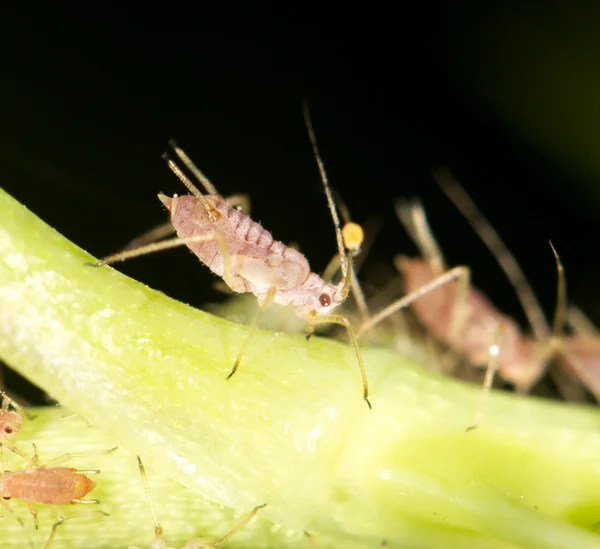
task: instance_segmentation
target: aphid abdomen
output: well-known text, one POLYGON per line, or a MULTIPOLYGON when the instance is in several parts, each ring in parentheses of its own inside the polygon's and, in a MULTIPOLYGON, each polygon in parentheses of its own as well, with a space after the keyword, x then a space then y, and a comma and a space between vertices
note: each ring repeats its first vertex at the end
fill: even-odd
POLYGON ((59 505, 69 504, 75 499, 81 499, 95 488, 95 483, 84 474, 77 474, 77 470, 72 468, 56 467, 42 468, 44 467, 18 471, 8 471, 3 474, 0 481, 0 492, 5 499, 13 498, 35 503, 59 505))

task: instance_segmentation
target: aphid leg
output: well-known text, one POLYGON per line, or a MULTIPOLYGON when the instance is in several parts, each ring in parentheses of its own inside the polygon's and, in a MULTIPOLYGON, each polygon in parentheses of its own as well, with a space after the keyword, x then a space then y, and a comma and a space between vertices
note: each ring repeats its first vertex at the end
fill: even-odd
POLYGON ((139 470, 141 475, 145 493, 148 502, 150 507, 154 523, 155 539, 156 537, 157 542, 163 540, 163 529, 158 520, 155 505, 151 495, 148 479, 140 455, 137 456, 139 470))
MULTIPOLYGON (((103 455, 109 454, 118 449, 118 447, 113 447, 113 448, 106 450, 72 453, 67 453, 57 457, 53 459, 44 466, 47 467, 51 466, 55 467, 59 464, 74 458, 83 457, 103 455)), ((97 474, 99 471, 91 473, 92 474, 97 474)), ((37 459, 37 450, 36 452, 36 461, 37 459)), ((83 471, 82 474, 86 474, 83 471)))
MULTIPOLYGON (((419 249, 421 255, 429 264, 434 275, 439 277, 448 270, 440 248, 432 233, 425 211, 420 201, 416 200, 409 202, 398 200, 395 205, 397 216, 419 249)), ((456 302, 456 306, 453 311, 450 329, 450 337, 455 341, 459 339, 463 330, 470 285, 470 271, 464 266, 465 271, 459 278, 459 292, 456 302)))
POLYGON ((167 237, 172 235, 176 231, 170 221, 156 226, 136 237, 126 244, 121 251, 136 249, 155 242, 162 240, 167 237))
POLYGON ((584 314, 582 310, 575 306, 569 306, 567 310, 567 323, 575 333, 583 339, 590 338, 594 338, 598 336, 598 329, 588 317, 584 314))
POLYGON ((361 351, 360 350, 357 337, 351 323, 345 315, 332 314, 323 316, 310 315, 302 318, 308 323, 310 329, 314 331, 314 326, 320 324, 337 324, 346 328, 350 340, 355 352, 361 377, 363 388, 363 397, 370 409, 372 408, 369 398, 369 391, 367 375, 361 351))
POLYGON ((58 520, 53 526, 49 537, 44 546, 44 549, 49 549, 53 541, 58 527, 66 522, 66 521, 78 518, 82 518, 99 515, 110 516, 109 514, 103 511, 94 511, 94 512, 78 514, 74 515, 67 516, 63 516, 61 513, 57 513, 58 520))
POLYGON ((358 338, 370 328, 396 312, 408 306, 420 297, 449 282, 456 279, 461 280, 464 288, 468 288, 470 276, 468 267, 463 266, 458 266, 446 272, 435 279, 421 286, 421 287, 391 304, 372 317, 366 324, 361 325, 357 332, 358 338))
POLYGON ((514 289, 536 337, 540 341, 546 339, 550 334, 550 329, 538 300, 532 288, 514 257, 509 251, 507 247, 498 234, 479 210, 473 201, 452 175, 446 167, 439 167, 431 171, 433 178, 441 189, 472 226, 476 233, 495 257, 514 289))
POLYGON ((32 502, 25 502, 28 509, 33 518, 34 522, 35 529, 37 530, 38 528, 38 515, 37 510, 32 502))
POLYGON ((259 310, 250 326, 247 334, 239 351, 233 367, 226 379, 229 380, 237 371, 243 354, 249 341, 256 330, 260 321, 264 315, 267 309, 274 299, 277 289, 273 287, 269 289, 263 301, 259 303, 259 310))
POLYGON ((260 509, 264 508, 267 504, 261 504, 263 505, 256 506, 242 521, 235 526, 224 536, 218 540, 198 539, 193 540, 187 543, 182 549, 217 549, 232 537, 240 530, 244 528, 254 517, 260 509))
MULTIPOLYGON (((18 516, 11 507, 7 501, 0 497, 0 505, 14 517, 23 528, 25 528, 25 524, 21 517, 18 516)), ((0 517, 4 518, 4 515, 0 513, 0 517)))
POLYGON ((86 266, 98 267, 124 261, 129 259, 181 246, 186 246, 192 243, 207 241, 216 239, 215 235, 210 234, 206 235, 199 235, 182 239, 178 237, 149 244, 135 249, 127 250, 110 255, 94 263, 86 263, 86 266))
POLYGON ((482 389, 480 393, 475 413, 473 424, 466 429, 467 432, 475 429, 478 427, 483 416, 483 412, 489 395, 498 366, 499 358, 501 351, 501 344, 504 331, 504 324, 499 324, 498 328, 496 331, 493 344, 489 348, 489 359, 482 389))

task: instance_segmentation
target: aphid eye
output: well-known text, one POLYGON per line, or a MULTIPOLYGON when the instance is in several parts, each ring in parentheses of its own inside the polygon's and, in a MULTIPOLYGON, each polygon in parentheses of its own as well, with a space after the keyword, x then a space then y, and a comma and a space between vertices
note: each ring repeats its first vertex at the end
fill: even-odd
POLYGON ((331 300, 330 296, 324 293, 320 295, 319 300, 321 306, 326 307, 330 305, 331 305, 331 300))
MULTIPOLYGON (((3 496, 3 499, 5 500, 9 500, 12 498, 10 497, 3 496)), ((7 472, 9 471, 4 471, 7 472)))
POLYGON ((4 428, 4 432, 7 434, 12 434, 13 432, 13 428, 9 426, 7 426, 4 428))

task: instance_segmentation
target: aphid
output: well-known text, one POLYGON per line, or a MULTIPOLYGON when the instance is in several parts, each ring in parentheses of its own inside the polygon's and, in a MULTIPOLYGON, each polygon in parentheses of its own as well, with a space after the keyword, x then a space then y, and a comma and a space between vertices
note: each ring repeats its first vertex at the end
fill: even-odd
MULTIPOLYGON (((22 427, 24 413, 21 406, 7 395, 4 391, 0 390, 1 407, 0 408, 0 447, 5 447, 24 458, 29 459, 27 455, 17 448, 13 443, 11 439, 18 435, 22 427)), ((4 469, 3 455, 0 453, 2 460, 2 468, 4 469)))
POLYGON ((364 399, 370 407, 367 375, 353 327, 347 316, 332 313, 349 295, 353 279, 352 258, 361 244, 362 229, 356 223, 347 223, 342 229, 318 147, 306 103, 304 113, 309 136, 318 166, 331 214, 335 227, 341 274, 339 284, 332 284, 310 270, 308 261, 300 252, 273 239, 270 233, 219 195, 215 187, 192 162, 182 149, 171 143, 176 155, 203 186, 208 194, 202 194, 175 163, 166 156, 169 167, 190 191, 192 195, 168 197, 159 193, 159 198, 170 212, 172 225, 177 232, 177 238, 156 242, 109 256, 93 264, 100 266, 178 246, 185 245, 236 293, 251 293, 256 296, 261 309, 240 349, 228 380, 237 371, 246 346, 264 310, 272 303, 291 307, 307 325, 307 338, 314 332, 314 327, 321 324, 339 324, 345 328, 355 352, 362 380, 364 399))
POLYGON ((43 549, 48 549, 53 541, 57 528, 67 520, 84 516, 97 515, 101 514, 108 516, 103 510, 83 515, 64 516, 57 506, 80 504, 98 504, 99 500, 83 498, 97 486, 87 475, 100 474, 100 470, 81 470, 73 468, 53 466, 70 458, 84 454, 66 454, 55 459, 44 466, 36 466, 38 458, 36 450, 28 468, 21 470, 0 472, 0 503, 7 508, 7 501, 14 498, 24 501, 33 517, 37 530, 37 511, 33 504, 44 504, 52 506, 56 511, 58 519, 53 526, 49 537, 43 549))
MULTIPOLYGON (((581 314, 577 315, 573 308, 567 309, 566 284, 562 266, 557 258, 559 281, 555 318, 551 329, 547 322, 537 299, 516 261, 491 225, 483 216, 465 191, 445 168, 434 170, 434 178, 443 191, 469 222, 500 264, 505 274, 515 289, 533 330, 535 340, 528 340, 541 362, 541 374, 545 370, 551 359, 555 358, 562 370, 553 376, 562 393, 567 397, 572 390, 572 384, 560 374, 567 374, 567 378, 576 377, 600 402, 600 339, 595 331, 589 331, 590 322, 586 328, 581 321, 581 314), (562 330, 565 317, 574 331, 574 335, 564 336, 562 330)), ((538 380, 534 377, 533 382, 526 390, 538 380)))
MULTIPOLYGON (((214 540, 199 538, 190 541, 181 549, 217 549, 226 542, 251 521, 261 508, 265 508, 266 504, 255 507, 244 519, 221 538, 214 540)), ((138 464, 144 487, 146 497, 150 507, 154 523, 155 541, 150 549, 174 549, 167 546, 163 536, 163 529, 158 520, 154 503, 152 498, 146 473, 140 457, 138 456, 138 464)), ((139 546, 131 546, 127 549, 139 549, 139 546)))
MULTIPOLYGON (((501 264, 518 294, 539 339, 527 338, 513 319, 499 312, 479 290, 470 286, 468 267, 459 267, 447 271, 437 244, 430 232, 422 206, 416 202, 411 205, 399 204, 397 209, 399 216, 418 245, 425 259, 395 258, 396 266, 403 276, 406 296, 386 307, 358 330, 357 336, 398 310, 412 304, 419 320, 436 338, 464 354, 474 366, 493 365, 504 379, 514 384, 516 390, 524 392, 530 390, 545 372, 549 359, 562 349, 568 352, 569 341, 566 345, 558 338, 563 322, 565 293, 563 267, 554 249, 559 277, 557 307, 553 331, 547 324, 533 292, 520 269, 496 233, 475 209, 474 203, 470 202, 468 213, 463 212, 495 254, 502 256, 501 264), (503 337, 498 356, 490 357, 491 350, 498 349, 497 339, 500 332, 503 337)), ((468 198, 455 196, 449 189, 446 172, 433 172, 438 182, 455 203, 464 204, 468 198)))

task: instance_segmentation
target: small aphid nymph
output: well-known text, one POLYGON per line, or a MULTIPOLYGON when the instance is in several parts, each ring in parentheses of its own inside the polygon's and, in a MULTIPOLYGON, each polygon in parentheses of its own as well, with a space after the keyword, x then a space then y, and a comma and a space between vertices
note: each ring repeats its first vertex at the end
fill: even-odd
MULTIPOLYGON (((98 500, 84 499, 97 485, 87 476, 101 473, 99 470, 82 470, 66 467, 50 466, 74 457, 88 454, 66 454, 49 462, 46 466, 37 466, 38 458, 36 449, 30 461, 30 466, 24 470, 4 471, 0 474, 0 504, 8 508, 7 500, 16 499, 25 502, 34 519, 37 529, 37 512, 33 504, 42 504, 54 506, 81 504, 99 504, 98 500)), ((49 549, 58 527, 66 521, 83 516, 98 515, 108 515, 104 511, 99 511, 83 515, 64 516, 61 512, 57 511, 58 518, 43 549, 49 549)), ((111 453, 114 449, 101 453, 111 453)))

